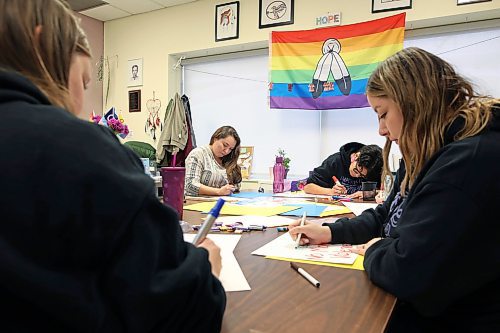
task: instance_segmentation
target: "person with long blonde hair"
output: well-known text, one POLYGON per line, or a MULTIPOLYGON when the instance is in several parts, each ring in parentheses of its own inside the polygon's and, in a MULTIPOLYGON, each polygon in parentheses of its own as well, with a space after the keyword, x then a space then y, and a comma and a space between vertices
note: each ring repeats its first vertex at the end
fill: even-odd
POLYGON ((120 143, 109 129, 76 117, 88 118, 82 108, 83 92, 90 82, 91 70, 90 47, 76 17, 64 0, 0 0, 0 150, 9 162, 0 165, 0 213, 2 220, 0 231, 0 276, 1 332, 220 332, 226 294, 218 278, 221 267, 220 249, 207 238, 199 247, 184 242, 176 212, 159 202, 153 181, 144 172, 139 158, 120 143))
POLYGON ((391 332, 500 332, 500 236, 496 206, 500 199, 500 177, 493 176, 500 167, 500 100, 477 94, 470 83, 455 71, 453 66, 437 56, 418 48, 407 48, 395 54, 380 64, 369 79, 366 90, 369 103, 379 117, 379 134, 388 138, 385 150, 385 166, 387 171, 387 155, 392 141, 398 144, 403 155, 403 162, 395 181, 391 195, 385 203, 352 219, 342 219, 333 224, 299 226, 293 222, 290 232, 295 239, 298 233, 303 233, 302 244, 336 243, 360 244, 352 251, 365 256, 364 266, 369 278, 377 285, 396 296, 398 301, 387 330, 391 332))
POLYGON ((228 195, 239 189, 242 180, 241 169, 237 163, 240 151, 240 137, 234 128, 230 126, 222 126, 215 131, 211 137, 209 145, 198 147, 192 150, 186 159, 185 194, 189 196, 207 195, 211 196, 223 196, 228 195))

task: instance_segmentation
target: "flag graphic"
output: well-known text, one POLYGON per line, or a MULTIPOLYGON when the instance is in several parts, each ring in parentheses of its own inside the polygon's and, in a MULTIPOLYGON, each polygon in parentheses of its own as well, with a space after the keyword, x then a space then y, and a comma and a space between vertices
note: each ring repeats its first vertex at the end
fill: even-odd
POLYGON ((307 109, 316 110, 368 107, 365 91, 368 78, 379 63, 403 48, 403 44, 405 24, 405 13, 396 15, 371 21, 349 25, 298 31, 277 31, 271 33, 270 46, 270 82, 269 86, 270 96, 270 107, 276 109, 307 109))

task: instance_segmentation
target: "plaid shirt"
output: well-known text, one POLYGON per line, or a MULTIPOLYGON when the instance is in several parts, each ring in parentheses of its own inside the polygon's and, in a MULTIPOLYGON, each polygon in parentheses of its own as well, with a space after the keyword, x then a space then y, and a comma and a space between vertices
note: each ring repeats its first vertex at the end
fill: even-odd
POLYGON ((185 186, 185 196, 198 196, 201 184, 211 187, 220 188, 228 183, 226 169, 217 163, 209 145, 201 147, 198 147, 191 151, 185 162, 186 167, 185 186))

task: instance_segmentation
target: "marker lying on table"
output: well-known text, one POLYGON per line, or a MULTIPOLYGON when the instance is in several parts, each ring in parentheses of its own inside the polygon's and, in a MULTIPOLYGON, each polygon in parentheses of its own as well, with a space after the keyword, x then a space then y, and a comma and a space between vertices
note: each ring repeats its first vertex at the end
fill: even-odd
POLYGON ((192 243, 195 245, 199 245, 206 237, 206 236, 211 229, 216 219, 219 215, 221 209, 225 202, 224 199, 221 198, 220 197, 214 206, 210 211, 207 216, 204 222, 201 226, 192 243))
POLYGON ((290 266, 301 275, 306 279, 312 284, 316 287, 319 288, 320 286, 320 282, 318 281, 303 269, 298 267, 297 265, 292 262, 290 262, 290 266))
POLYGON ((348 196, 340 195, 335 195, 331 197, 335 200, 347 202, 349 202, 353 201, 352 198, 346 197, 348 196))

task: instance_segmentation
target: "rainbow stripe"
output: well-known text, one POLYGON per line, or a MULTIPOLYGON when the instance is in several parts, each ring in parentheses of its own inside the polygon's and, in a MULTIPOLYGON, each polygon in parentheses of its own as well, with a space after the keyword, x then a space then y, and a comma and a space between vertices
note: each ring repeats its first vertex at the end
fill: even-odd
POLYGON ((368 78, 379 63, 403 48, 403 44, 405 25, 405 13, 371 21, 343 26, 297 31, 277 31, 271 33, 270 54, 270 107, 278 109, 330 109, 368 107, 365 91, 368 78))

